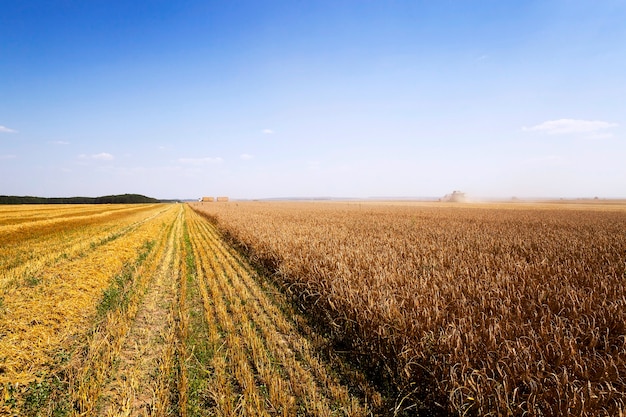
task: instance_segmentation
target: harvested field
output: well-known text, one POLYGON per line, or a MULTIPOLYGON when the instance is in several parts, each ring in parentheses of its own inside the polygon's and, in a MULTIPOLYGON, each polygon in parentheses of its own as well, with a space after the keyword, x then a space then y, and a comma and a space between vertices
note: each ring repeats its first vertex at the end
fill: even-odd
POLYGON ((396 410, 421 411, 428 414, 550 416, 614 416, 626 413, 626 209, 625 205, 511 204, 496 205, 242 202, 223 205, 191 205, 214 222, 257 261, 275 273, 277 281, 330 333, 336 345, 396 396, 396 410))
POLYGON ((3 371, 0 375, 0 383, 28 384, 36 380, 38 376, 53 359, 61 346, 77 337, 79 330, 96 312, 97 302, 112 278, 122 270, 124 266, 134 260, 138 251, 160 233, 160 218, 166 215, 164 206, 142 206, 89 211, 83 215, 74 215, 82 210, 77 207, 62 212, 68 217, 41 213, 18 225, 2 226, 0 255, 2 270, 0 281, 0 299, 2 303, 0 330, 0 360, 3 371))
POLYGON ((121 206, 23 207, 24 217, 19 216, 20 207, 0 212, 1 235, 0 324, 0 416, 203 416, 292 416, 365 416, 373 406, 380 406, 380 396, 357 371, 350 371, 364 394, 357 398, 342 382, 334 368, 320 357, 315 348, 327 342, 307 328, 306 321, 292 312, 280 293, 253 270, 244 258, 223 241, 213 225, 184 205, 121 206), (306 328, 307 338, 299 332, 306 328))

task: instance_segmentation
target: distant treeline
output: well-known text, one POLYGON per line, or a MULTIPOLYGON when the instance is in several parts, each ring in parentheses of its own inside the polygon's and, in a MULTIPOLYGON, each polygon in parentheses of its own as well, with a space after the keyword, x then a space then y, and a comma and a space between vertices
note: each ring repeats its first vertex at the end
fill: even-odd
POLYGON ((51 198, 28 196, 4 196, 0 195, 0 204, 125 204, 148 203, 158 203, 162 201, 139 194, 124 194, 122 195, 113 195, 97 197, 71 197, 51 198))

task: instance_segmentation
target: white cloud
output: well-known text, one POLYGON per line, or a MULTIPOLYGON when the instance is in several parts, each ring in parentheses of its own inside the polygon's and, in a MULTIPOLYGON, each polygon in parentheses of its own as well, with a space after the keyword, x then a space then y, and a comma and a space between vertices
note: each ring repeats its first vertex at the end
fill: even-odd
POLYGON ((6 155, 0 155, 0 160, 3 160, 14 159, 18 157, 15 155, 10 154, 6 155))
POLYGON ((0 126, 0 133, 17 133, 17 131, 6 127, 1 125, 0 126))
POLYGON ((261 132, 264 134, 274 134, 275 132, 271 129, 265 129, 261 132))
POLYGON ((90 155, 82 154, 78 156, 81 159, 88 159, 101 160, 105 161, 114 159, 114 156, 109 153, 104 152, 90 155))
POLYGON ((550 120, 531 127, 524 127, 523 131, 534 131, 543 132, 551 135, 568 134, 591 134, 597 138, 599 135, 605 138, 613 136, 608 132, 604 132, 608 129, 619 126, 617 124, 604 121, 594 120, 566 119, 560 119, 556 120, 550 120))
POLYGON ((203 158, 180 158, 177 160, 179 163, 193 165, 219 164, 223 162, 223 159, 220 157, 205 157, 203 158))
POLYGON ((102 152, 102 153, 92 155, 93 160, 94 159, 101 160, 110 160, 114 159, 113 155, 109 154, 111 153, 102 152))
POLYGON ((240 157, 240 159, 245 160, 250 160, 254 158, 254 156, 249 154, 241 154, 240 157))

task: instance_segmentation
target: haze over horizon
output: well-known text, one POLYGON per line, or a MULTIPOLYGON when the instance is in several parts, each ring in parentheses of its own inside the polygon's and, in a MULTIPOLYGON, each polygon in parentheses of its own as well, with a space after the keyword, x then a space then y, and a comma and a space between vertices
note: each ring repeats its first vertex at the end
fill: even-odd
POLYGON ((626 99, 626 2, 565 1, 461 2, 322 0, 313 2, 275 1, 41 1, 28 0, 3 4, 0 26, 0 194, 51 197, 86 196, 137 193, 161 199, 224 195, 243 199, 285 197, 441 196, 459 189, 475 197, 566 198, 626 198, 626 99))

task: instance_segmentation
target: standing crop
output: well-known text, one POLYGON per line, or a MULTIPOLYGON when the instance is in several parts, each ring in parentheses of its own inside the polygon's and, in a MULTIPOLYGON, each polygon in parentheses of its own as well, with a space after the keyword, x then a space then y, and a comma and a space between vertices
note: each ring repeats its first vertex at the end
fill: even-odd
POLYGON ((463 415, 577 415, 622 415, 626 408, 626 211, 623 206, 510 205, 486 206, 416 204, 233 203, 227 205, 195 204, 194 209, 218 221, 218 225, 262 264, 274 270, 286 289, 333 334, 336 345, 351 352, 356 361, 395 388, 396 410, 416 409, 463 415))

